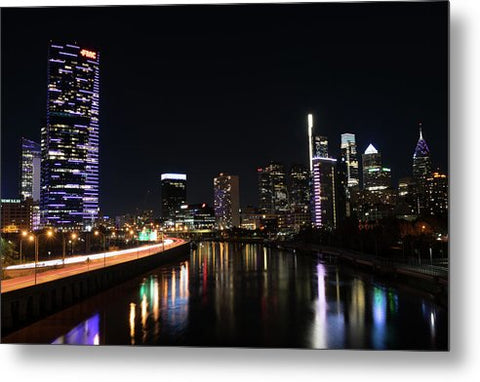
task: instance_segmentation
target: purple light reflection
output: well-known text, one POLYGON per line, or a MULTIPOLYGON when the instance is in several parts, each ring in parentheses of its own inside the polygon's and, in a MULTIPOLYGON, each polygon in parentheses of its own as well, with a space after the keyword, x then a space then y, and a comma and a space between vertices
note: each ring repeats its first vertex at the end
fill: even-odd
POLYGON ((95 314, 75 327, 66 334, 57 338, 57 339, 52 342, 52 344, 60 344, 83 345, 99 345, 99 339, 100 317, 98 313, 95 314))

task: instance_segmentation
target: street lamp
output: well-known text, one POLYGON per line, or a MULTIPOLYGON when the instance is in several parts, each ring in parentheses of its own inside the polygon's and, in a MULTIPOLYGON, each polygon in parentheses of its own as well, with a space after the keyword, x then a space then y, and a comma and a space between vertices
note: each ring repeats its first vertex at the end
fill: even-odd
POLYGON ((20 259, 20 263, 22 263, 22 245, 23 239, 27 237, 28 233, 27 231, 22 231, 20 238, 20 246, 19 244, 20 250, 20 255, 19 253, 20 259))
POLYGON ((71 249, 70 254, 73 255, 73 250, 74 242, 77 238, 79 236, 75 233, 72 233, 71 238, 71 242, 70 240, 71 245, 71 249))
POLYGON ((37 234, 38 235, 32 234, 30 237, 30 241, 34 241, 35 243, 35 262, 34 275, 35 285, 37 282, 37 269, 39 245, 39 237, 44 234, 48 237, 52 237, 53 235, 53 231, 49 230, 49 231, 37 234))
MULTIPOLYGON (((62 260, 63 266, 65 266, 66 248, 66 238, 64 233, 62 239, 63 239, 63 243, 62 260)), ((76 233, 72 233, 70 237, 69 243, 72 243, 72 239, 73 240, 77 238, 77 234, 76 233)))
POLYGON ((105 234, 97 230, 95 232, 94 230, 94 235, 97 236, 102 235, 103 237, 103 243, 104 259, 104 268, 106 265, 106 260, 105 243, 105 234))

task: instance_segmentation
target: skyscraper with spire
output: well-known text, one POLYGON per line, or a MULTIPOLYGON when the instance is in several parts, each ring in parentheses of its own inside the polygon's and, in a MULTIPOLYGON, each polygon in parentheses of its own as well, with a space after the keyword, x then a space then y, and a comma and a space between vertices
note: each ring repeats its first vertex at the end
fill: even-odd
POLYGON ((423 124, 419 123, 419 138, 417 142, 413 156, 413 176, 417 183, 421 191, 424 189, 426 181, 431 176, 432 172, 430 153, 428 146, 423 136, 422 125, 423 124))
POLYGON ((419 206, 421 211, 426 208, 427 200, 426 192, 427 194, 427 179, 431 178, 432 172, 430 153, 428 146, 423 136, 422 123, 419 123, 419 138, 417 142, 413 156, 413 177, 417 185, 417 189, 419 206))

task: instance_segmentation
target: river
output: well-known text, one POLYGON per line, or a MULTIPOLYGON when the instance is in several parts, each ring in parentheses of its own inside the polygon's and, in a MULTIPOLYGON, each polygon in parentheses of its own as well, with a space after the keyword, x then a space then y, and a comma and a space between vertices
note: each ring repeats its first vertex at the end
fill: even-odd
POLYGON ((192 252, 188 261, 161 267, 62 311, 2 339, 6 343, 37 343, 107 345, 149 345, 255 347, 331 349, 383 349, 448 350, 448 310, 434 303, 428 296, 399 285, 394 285, 367 273, 337 264, 321 254, 308 255, 268 248, 258 244, 240 244, 203 242, 192 252))

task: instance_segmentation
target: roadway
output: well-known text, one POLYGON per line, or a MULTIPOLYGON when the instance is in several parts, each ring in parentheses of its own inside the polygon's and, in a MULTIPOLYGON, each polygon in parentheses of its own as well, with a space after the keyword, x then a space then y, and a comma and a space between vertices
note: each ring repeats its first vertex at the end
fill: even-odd
POLYGON ((30 274, 11 278, 1 281, 1 292, 3 293, 58 279, 75 275, 105 267, 109 267, 117 264, 134 260, 153 255, 183 244, 187 241, 177 238, 166 238, 164 243, 149 245, 123 250, 105 252, 93 254, 69 257, 64 260, 60 259, 38 262, 35 268, 35 263, 28 263, 14 266, 6 267, 6 271, 24 270, 26 269, 30 270, 30 274))

